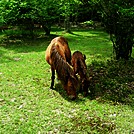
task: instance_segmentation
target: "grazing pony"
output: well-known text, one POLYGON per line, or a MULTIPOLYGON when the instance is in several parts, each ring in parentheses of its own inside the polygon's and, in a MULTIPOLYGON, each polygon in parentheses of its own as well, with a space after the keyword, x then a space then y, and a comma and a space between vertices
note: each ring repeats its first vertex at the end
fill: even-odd
POLYGON ((87 67, 85 62, 86 58, 86 56, 79 51, 75 51, 72 56, 71 63, 73 67, 75 74, 77 74, 77 72, 80 77, 81 87, 83 93, 84 91, 84 95, 85 97, 88 93, 89 84, 89 80, 87 76, 87 67))
POLYGON ((55 76, 55 70, 56 70, 59 81, 60 80, 70 99, 75 99, 77 97, 76 92, 76 91, 78 84, 78 79, 74 72, 72 67, 70 66, 71 62, 71 52, 69 48, 68 43, 65 38, 61 37, 57 37, 53 39, 48 47, 47 47, 45 56, 46 60, 51 67, 52 76, 51 79, 51 87, 49 88, 53 89, 55 76))

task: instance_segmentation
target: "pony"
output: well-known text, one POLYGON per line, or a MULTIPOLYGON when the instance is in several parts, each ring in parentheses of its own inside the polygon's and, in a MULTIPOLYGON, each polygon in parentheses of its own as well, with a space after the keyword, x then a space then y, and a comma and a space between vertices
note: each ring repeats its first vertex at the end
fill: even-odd
POLYGON ((87 74, 87 67, 85 62, 86 58, 86 56, 79 51, 75 51, 72 56, 71 60, 71 64, 74 70, 75 74, 79 73, 77 74, 80 76, 80 80, 81 84, 79 85, 81 85, 81 89, 84 94, 84 96, 87 96, 88 95, 89 81, 87 74))
POLYGON ((52 76, 51 77, 51 87, 49 88, 53 89, 55 76, 55 71, 56 71, 58 78, 61 82, 61 85, 62 83, 64 89, 67 93, 68 97, 73 100, 74 99, 78 98, 77 97, 76 91, 78 86, 78 79, 73 69, 70 64, 71 64, 71 52, 69 47, 68 44, 67 40, 63 37, 57 37, 53 39, 52 40, 46 50, 45 57, 45 58, 47 62, 51 67, 52 76))

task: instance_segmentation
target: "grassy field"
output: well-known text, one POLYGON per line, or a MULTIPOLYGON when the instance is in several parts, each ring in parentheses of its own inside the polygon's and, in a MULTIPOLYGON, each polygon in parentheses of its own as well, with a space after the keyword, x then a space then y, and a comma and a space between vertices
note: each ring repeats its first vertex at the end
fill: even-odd
POLYGON ((1 33, 0 38, 1 42, 0 47, 0 134, 111 134, 131 134, 134 130, 134 73, 133 66, 134 68, 133 60, 128 61, 127 63, 123 61, 117 62, 110 59, 113 55, 112 50, 112 44, 109 39, 109 37, 103 30, 74 30, 71 35, 59 30, 53 29, 50 37, 40 35, 34 39, 13 36, 15 37, 4 40, 6 37, 1 33), (69 100, 60 83, 56 81, 55 87, 54 91, 49 89, 51 80, 50 81, 51 74, 49 65, 45 62, 45 51, 52 38, 60 35, 64 36, 68 40, 71 51, 79 50, 85 54, 87 58, 86 62, 88 66, 88 73, 91 78, 90 89, 95 92, 92 96, 84 97, 80 93, 78 99, 74 101, 69 100))

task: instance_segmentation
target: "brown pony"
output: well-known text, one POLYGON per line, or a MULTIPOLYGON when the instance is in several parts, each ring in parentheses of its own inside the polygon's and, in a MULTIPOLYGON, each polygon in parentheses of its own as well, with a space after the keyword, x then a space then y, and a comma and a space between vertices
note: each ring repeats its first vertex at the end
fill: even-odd
POLYGON ((53 89, 55 76, 55 70, 56 70, 58 78, 61 82, 69 97, 69 98, 74 99, 77 97, 76 92, 76 91, 78 84, 78 79, 70 65, 71 63, 71 52, 69 48, 68 43, 65 38, 61 37, 57 37, 53 39, 50 44, 47 48, 46 51, 46 55, 45 55, 46 60, 51 67, 52 76, 51 79, 51 87, 49 88, 53 89))
POLYGON ((80 80, 81 84, 82 92, 84 92, 84 95, 85 97, 88 93, 89 84, 89 80, 87 76, 87 67, 85 61, 86 60, 86 56, 79 51, 75 51, 72 56, 71 63, 74 69, 75 74, 79 73, 77 74, 80 76, 80 80))

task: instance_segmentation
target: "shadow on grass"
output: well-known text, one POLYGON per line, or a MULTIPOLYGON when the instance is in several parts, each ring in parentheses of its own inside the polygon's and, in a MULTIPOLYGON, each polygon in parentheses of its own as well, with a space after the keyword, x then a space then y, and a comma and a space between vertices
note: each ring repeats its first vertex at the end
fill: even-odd
POLYGON ((51 34, 50 36, 48 36, 43 33, 44 34, 40 33, 36 34, 32 36, 29 34, 24 34, 24 35, 20 33, 15 33, 9 32, 9 33, 7 32, 0 41, 0 46, 1 46, 8 50, 12 50, 17 53, 26 53, 34 51, 37 52, 45 51, 46 47, 47 47, 51 40, 57 36, 59 36, 55 34, 51 34))
POLYGON ((57 92, 66 100, 70 102, 80 103, 84 101, 84 98, 83 100, 84 97, 78 97, 74 100, 71 100, 68 96, 66 92, 63 88, 61 84, 62 83, 57 83, 56 82, 55 87, 53 90, 57 92))
POLYGON ((42 35, 34 36, 34 38, 30 36, 29 37, 27 36, 23 36, 19 35, 15 36, 17 35, 7 36, 9 37, 5 38, 1 45, 2 47, 2 45, 7 48, 13 47, 15 50, 15 46, 17 47, 21 47, 30 46, 28 47, 36 46, 34 47, 38 46, 42 46, 43 44, 41 43, 44 43, 44 46, 49 44, 45 44, 47 43, 51 41, 51 40, 57 36, 59 35, 57 35, 51 34, 50 36, 42 35))
POLYGON ((113 104, 117 104, 120 103, 130 105, 134 111, 134 89, 134 60, 133 58, 128 61, 121 60, 119 61, 113 61, 115 60, 108 61, 105 63, 103 62, 93 61, 91 65, 88 66, 88 70, 90 78, 91 78, 90 83, 90 90, 93 98, 96 99, 96 97, 98 101, 103 102, 109 101, 113 103, 113 104))
POLYGON ((26 54, 30 52, 40 52, 45 51, 47 47, 51 40, 57 36, 58 35, 53 35, 47 36, 43 35, 37 36, 34 38, 18 35, 14 35, 10 36, 4 39, 0 44, 0 57, 1 63, 12 62, 17 61, 11 56, 13 55, 9 55, 10 52, 8 51, 13 51, 15 53, 21 53, 26 54))
POLYGON ((101 103, 110 102, 115 105, 116 104, 120 103, 123 104, 128 105, 134 110, 134 69, 133 71, 134 65, 134 60, 133 58, 128 61, 120 60, 121 61, 110 60, 112 61, 103 62, 93 61, 91 65, 88 66, 88 71, 90 79, 90 88, 89 86, 90 94, 86 97, 85 97, 81 94, 78 93, 78 98, 74 101, 70 100, 67 95, 66 91, 65 91, 60 83, 56 84, 54 90, 60 94, 65 100, 70 101, 77 103, 80 103, 84 101, 85 100, 84 98, 92 100, 93 99, 94 99, 101 103))
MULTIPOLYGON (((21 52, 25 52, 38 51, 36 52, 44 51, 52 39, 58 36, 62 36, 57 34, 62 34, 64 37, 63 29, 52 28, 53 32, 55 32, 55 34, 50 34, 52 35, 47 36, 43 33, 38 33, 32 36, 29 34, 30 35, 24 34, 24 35, 20 33, 16 33, 16 34, 9 31, 9 34, 7 31, 7 35, 4 38, 2 44, 1 42, 1 46, 5 47, 6 49, 13 50, 16 52, 20 53, 21 52)), ((67 38, 67 39, 70 44, 70 40, 74 40, 87 38, 92 38, 92 39, 97 37, 98 39, 103 37, 104 38, 108 38, 107 34, 104 31, 100 30, 81 29, 80 29, 72 29, 72 33, 71 31, 70 35, 75 35, 75 36, 67 38), (88 33, 90 33, 85 35, 84 32, 88 33)))

